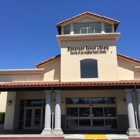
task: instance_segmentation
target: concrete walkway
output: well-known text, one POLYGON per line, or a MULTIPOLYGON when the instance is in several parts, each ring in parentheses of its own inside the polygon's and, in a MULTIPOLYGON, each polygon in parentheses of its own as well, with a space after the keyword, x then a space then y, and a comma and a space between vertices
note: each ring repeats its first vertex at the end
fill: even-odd
POLYGON ((64 137, 66 139, 74 139, 74 140, 78 139, 76 140, 81 139, 88 139, 97 140, 99 139, 102 140, 100 139, 105 140, 114 140, 112 139, 117 140, 128 140, 129 138, 127 135, 123 134, 65 134, 64 137))
POLYGON ((0 136, 0 140, 5 140, 5 139, 9 140, 7 139, 12 140, 19 140, 17 139, 24 140, 46 140, 44 139, 49 140, 53 139, 57 140, 61 140, 65 139, 70 140, 78 140, 82 139, 81 140, 85 139, 100 140, 129 140, 129 137, 127 135, 123 134, 64 134, 64 136, 42 136, 38 134, 1 134, 0 136))

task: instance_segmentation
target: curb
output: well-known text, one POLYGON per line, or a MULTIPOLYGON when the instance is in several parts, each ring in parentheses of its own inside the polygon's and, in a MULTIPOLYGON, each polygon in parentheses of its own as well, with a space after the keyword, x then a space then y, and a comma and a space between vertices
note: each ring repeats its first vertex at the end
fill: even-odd
POLYGON ((140 136, 129 136, 129 140, 140 140, 140 136))

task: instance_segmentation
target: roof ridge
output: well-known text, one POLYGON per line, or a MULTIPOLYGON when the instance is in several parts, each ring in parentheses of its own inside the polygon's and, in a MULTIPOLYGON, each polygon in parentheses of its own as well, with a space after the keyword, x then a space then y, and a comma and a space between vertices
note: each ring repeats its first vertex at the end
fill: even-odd
POLYGON ((86 12, 83 12, 74 16, 70 18, 68 18, 64 20, 57 23, 56 26, 60 26, 60 24, 62 24, 66 22, 70 22, 68 21, 72 20, 76 18, 80 18, 79 17, 84 15, 87 14, 91 14, 93 16, 97 16, 99 18, 105 18, 105 20, 110 20, 118 23, 118 25, 120 21, 119 20, 115 20, 115 19, 104 16, 103 16, 99 14, 94 13, 89 11, 84 11, 86 12))

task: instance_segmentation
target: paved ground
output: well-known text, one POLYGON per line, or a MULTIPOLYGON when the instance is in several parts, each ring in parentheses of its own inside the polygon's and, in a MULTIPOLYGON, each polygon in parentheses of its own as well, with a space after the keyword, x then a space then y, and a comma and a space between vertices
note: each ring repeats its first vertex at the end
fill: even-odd
POLYGON ((129 139, 127 135, 123 134, 72 134, 68 135, 64 135, 64 138, 67 139, 75 139, 73 140, 80 139, 95 139, 95 140, 99 139, 102 140, 100 139, 105 140, 118 140, 116 139, 121 140, 128 140, 129 139))
POLYGON ((127 135, 123 134, 64 134, 64 137, 56 136, 58 137, 48 136, 49 137, 39 135, 37 134, 31 134, 33 135, 27 134, 4 134, 2 135, 1 133, 0 138, 0 140, 5 140, 5 139, 9 140, 7 139, 12 140, 19 140, 17 139, 24 140, 34 140, 32 139, 39 140, 46 140, 44 139, 51 140, 53 139, 58 140, 66 139, 69 140, 81 140, 85 139, 100 140, 127 140, 129 139, 127 135))

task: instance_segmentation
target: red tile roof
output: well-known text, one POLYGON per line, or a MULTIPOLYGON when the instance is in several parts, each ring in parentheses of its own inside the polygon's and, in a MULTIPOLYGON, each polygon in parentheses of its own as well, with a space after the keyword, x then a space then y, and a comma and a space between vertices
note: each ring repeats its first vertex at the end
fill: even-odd
POLYGON ((127 56, 117 53, 117 56, 121 57, 134 62, 139 63, 140 63, 140 60, 135 59, 128 56, 127 56))
POLYGON ((73 17, 60 22, 56 24, 58 31, 59 34, 61 34, 61 26, 67 23, 73 22, 72 21, 80 18, 85 16, 86 15, 87 15, 98 18, 104 20, 113 22, 115 26, 115 32, 118 26, 120 21, 107 17, 99 15, 99 14, 92 13, 92 12, 87 11, 85 12, 84 12, 73 17))
POLYGON ((60 54, 58 55, 57 55, 49 59, 43 61, 37 64, 36 63, 36 67, 38 67, 49 62, 54 60, 58 58, 60 58, 60 54))
POLYGON ((46 81, 42 82, 41 81, 39 82, 10 82, 0 83, 0 89, 2 89, 7 88, 5 89, 12 88, 24 88, 41 87, 45 87, 43 88, 52 87, 98 87, 105 86, 103 87, 112 86, 140 86, 140 80, 122 80, 118 81, 95 81, 81 82, 83 81, 79 82, 44 82, 46 81))
MULTIPOLYGON (((49 59, 43 61, 37 64, 36 63, 36 67, 40 67, 42 65, 52 61, 56 59, 61 57, 60 53, 59 55, 53 57, 49 59)), ((118 56, 125 59, 138 63, 140 63, 140 60, 135 59, 128 56, 127 56, 117 53, 117 57, 118 56)))

